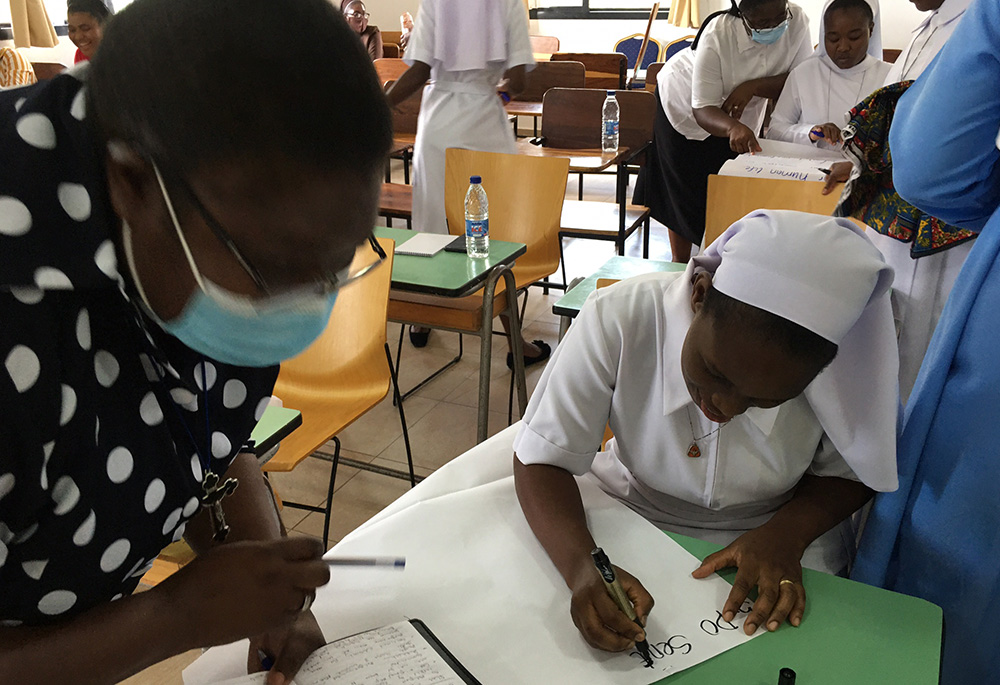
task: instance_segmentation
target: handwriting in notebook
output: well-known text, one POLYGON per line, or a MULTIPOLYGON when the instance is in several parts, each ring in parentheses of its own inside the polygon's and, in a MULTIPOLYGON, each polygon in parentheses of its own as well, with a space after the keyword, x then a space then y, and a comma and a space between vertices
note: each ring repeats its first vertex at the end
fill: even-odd
MULTIPOLYGON (((650 635, 649 642, 650 654, 658 666, 669 666, 669 657, 676 655, 682 656, 691 653, 699 640, 691 640, 683 634, 675 634, 664 640, 654 640, 650 635)), ((740 627, 732 621, 725 621, 721 611, 716 611, 716 616, 704 619, 697 625, 701 632, 710 636, 715 636, 725 631, 735 631, 740 627)), ((748 600, 737 610, 734 622, 738 616, 748 614, 752 611, 753 603, 748 600)), ((629 655, 644 663, 642 655, 634 649, 629 655)), ((697 635, 697 630, 691 633, 697 635)))
POLYGON ((325 685, 335 683, 339 685, 461 685, 462 681, 429 644, 408 622, 402 622, 339 640, 317 651, 306 661, 295 680, 301 685, 325 685))

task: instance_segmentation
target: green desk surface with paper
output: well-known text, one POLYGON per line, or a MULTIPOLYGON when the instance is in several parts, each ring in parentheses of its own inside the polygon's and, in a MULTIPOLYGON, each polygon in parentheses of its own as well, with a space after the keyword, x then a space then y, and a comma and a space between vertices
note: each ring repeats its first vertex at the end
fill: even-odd
POLYGON ((302 424, 301 411, 279 406, 268 406, 252 431, 251 438, 254 442, 254 451, 259 459, 294 430, 302 424))
MULTIPOLYGON (((442 251, 431 257, 394 255, 391 287, 398 290, 450 297, 460 297, 470 294, 479 288, 487 278, 491 269, 500 264, 510 265, 527 250, 524 244, 490 239, 490 257, 483 259, 470 259, 466 254, 442 251)), ((415 231, 382 227, 375 227, 376 237, 392 239, 396 242, 397 247, 414 236, 415 231)))
MULTIPOLYGON (((938 683, 942 630, 942 609, 926 601, 806 569, 804 575, 807 597, 806 613, 799 628, 786 624, 773 633, 767 633, 747 643, 659 682, 665 685, 704 685, 732 683, 740 685, 776 685, 780 668, 787 667, 797 672, 796 685, 932 685, 938 683)), ((700 559, 719 549, 717 545, 679 535, 669 534, 685 549, 700 559)), ((732 583, 736 571, 731 570, 721 575, 732 583)), ((670 611, 668 606, 657 605, 653 611, 670 611)), ((650 645, 656 644, 657 636, 648 635, 650 645)))
POLYGON ((614 256, 593 274, 576 285, 560 298, 553 306, 553 314, 573 318, 578 314, 588 296, 595 290, 598 279, 606 278, 619 280, 654 272, 666 272, 683 271, 687 265, 671 262, 644 259, 635 257, 614 256))

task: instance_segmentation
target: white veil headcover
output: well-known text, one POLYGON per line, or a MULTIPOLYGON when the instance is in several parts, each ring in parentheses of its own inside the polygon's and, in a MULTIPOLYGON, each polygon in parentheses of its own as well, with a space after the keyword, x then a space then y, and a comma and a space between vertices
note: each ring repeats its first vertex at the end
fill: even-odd
POLYGON ((813 380, 804 393, 832 443, 860 479, 875 490, 888 491, 898 487, 895 460, 896 417, 898 409, 898 350, 889 296, 893 272, 859 226, 849 220, 791 211, 757 210, 737 221, 692 262, 691 275, 704 271, 713 274, 713 287, 729 296, 793 322, 838 345, 836 359, 813 380))

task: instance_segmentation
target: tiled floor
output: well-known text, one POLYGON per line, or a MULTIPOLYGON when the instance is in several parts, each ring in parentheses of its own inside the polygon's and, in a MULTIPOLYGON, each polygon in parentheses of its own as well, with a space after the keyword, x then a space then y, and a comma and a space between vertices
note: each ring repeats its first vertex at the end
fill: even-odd
MULTIPOLYGON (((479 338, 465 336, 462 360, 407 399, 404 405, 416 473, 424 476, 474 446, 477 420, 479 338)), ((332 508, 330 536, 331 546, 408 489, 406 481, 342 466, 338 470, 332 508)), ((405 470, 406 457, 398 415, 389 398, 340 434, 343 456, 361 461, 405 470)), ((454 357, 458 348, 458 334, 433 331, 426 348, 416 349, 404 338, 400 376, 401 388, 405 391, 454 357)), ((325 499, 331 463, 312 456, 292 472, 271 474, 272 482, 281 498, 320 505, 325 499)), ((558 338, 558 318, 550 310, 562 293, 554 290, 545 296, 540 288, 530 288, 524 320, 524 335, 527 340, 542 339, 554 347, 558 338)), ((505 364, 507 349, 505 339, 495 336, 492 355, 489 430, 490 435, 506 427, 510 373, 505 364)), ((613 243, 588 240, 566 240, 565 249, 568 277, 588 276, 614 254, 613 243)), ((322 537, 323 515, 285 508, 281 516, 291 533, 322 537)), ((613 202, 615 180, 613 176, 585 176, 585 199, 613 202)), ((654 222, 651 237, 650 258, 670 259, 665 229, 654 222)), ((530 396, 545 365, 528 368, 527 381, 530 396)), ((627 254, 641 257, 641 235, 637 232, 627 244, 627 254)), ((388 336, 394 353, 400 331, 399 325, 389 325, 388 336)), ((577 178, 570 178, 566 197, 576 197, 577 178)), ((322 450, 333 454, 332 442, 322 450)))

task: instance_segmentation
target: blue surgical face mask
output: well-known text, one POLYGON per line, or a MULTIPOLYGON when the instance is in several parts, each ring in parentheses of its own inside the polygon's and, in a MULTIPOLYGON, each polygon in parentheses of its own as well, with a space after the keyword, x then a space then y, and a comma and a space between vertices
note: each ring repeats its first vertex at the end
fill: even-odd
POLYGON ((177 318, 163 322, 153 312, 135 269, 130 228, 123 222, 123 245, 127 263, 139 294, 151 316, 160 327, 192 349, 216 360, 238 366, 257 367, 273 366, 304 351, 326 329, 337 295, 337 290, 330 294, 299 294, 261 300, 255 300, 226 290, 205 278, 198 270, 174 217, 175 224, 198 287, 177 318))
POLYGON ((750 29, 752 41, 762 45, 771 45, 780 39, 787 29, 790 20, 786 18, 782 23, 774 27, 765 29, 750 29))

